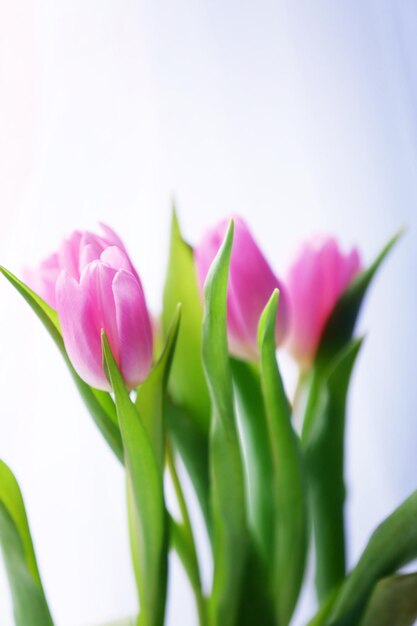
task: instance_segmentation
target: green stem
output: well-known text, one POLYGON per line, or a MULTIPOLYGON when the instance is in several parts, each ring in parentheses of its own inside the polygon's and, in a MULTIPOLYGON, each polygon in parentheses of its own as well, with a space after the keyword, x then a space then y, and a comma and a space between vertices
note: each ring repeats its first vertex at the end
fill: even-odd
POLYGON ((200 571, 194 535, 186 501, 175 463, 174 455, 169 441, 166 447, 166 454, 167 464, 171 477, 175 492, 181 515, 182 521, 181 527, 187 543, 187 551, 189 564, 184 563, 185 569, 190 581, 195 596, 200 626, 206 626, 206 605, 202 590, 200 571))

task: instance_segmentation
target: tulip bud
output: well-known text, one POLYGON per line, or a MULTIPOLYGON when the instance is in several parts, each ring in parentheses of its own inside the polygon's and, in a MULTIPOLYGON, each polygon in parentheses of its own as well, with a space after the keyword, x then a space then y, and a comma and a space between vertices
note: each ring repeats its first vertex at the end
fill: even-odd
POLYGON ((83 268, 79 281, 64 270, 60 273, 56 287, 56 302, 65 345, 69 357, 75 369, 81 378, 90 385, 99 389, 110 390, 110 386, 103 370, 102 361, 101 330, 105 332, 112 352, 128 388, 133 388, 145 380, 151 368, 153 349, 152 327, 141 284, 136 274, 131 271, 131 263, 125 252, 116 246, 106 248, 101 254, 99 259, 89 263, 83 268))
POLYGON ((336 240, 331 237, 315 237, 302 245, 289 269, 286 282, 290 306, 291 324, 287 344, 288 349, 303 369, 308 368, 312 363, 327 321, 339 297, 361 270, 361 263, 358 251, 355 247, 347 254, 342 252, 336 240))
MULTIPOLYGON (((262 312, 273 292, 277 287, 280 292, 280 298, 279 309, 276 326, 276 337, 277 345, 282 342, 286 332, 288 323, 287 300, 284 286, 276 276, 256 243, 244 221, 237 216, 234 220, 234 236, 230 263, 227 298, 227 324, 229 348, 231 353, 238 358, 253 360, 258 358, 257 335, 258 323, 262 312)), ((205 233, 200 243, 195 250, 195 257, 200 288, 203 292, 204 283, 211 264, 224 238, 228 225, 228 220, 223 220, 216 226, 205 233)))
MULTIPOLYGON (((26 284, 44 299, 52 308, 56 308, 55 287, 60 272, 64 270, 71 276, 78 281, 84 268, 89 262, 99 259, 102 252, 110 246, 116 246, 127 254, 122 241, 112 229, 102 223, 103 236, 86 231, 75 231, 68 238, 64 239, 58 251, 42 261, 36 270, 26 269, 23 276, 26 284)), ((127 264, 133 274, 138 278, 136 272, 128 259, 127 264)))

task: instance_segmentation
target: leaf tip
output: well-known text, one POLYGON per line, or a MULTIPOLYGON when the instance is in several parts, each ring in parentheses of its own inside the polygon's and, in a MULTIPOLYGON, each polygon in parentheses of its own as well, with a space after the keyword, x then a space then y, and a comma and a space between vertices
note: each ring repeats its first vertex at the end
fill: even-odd
POLYGON ((275 288, 270 297, 260 317, 258 327, 258 340, 259 350, 261 351, 264 343, 271 335, 275 342, 275 324, 277 315, 280 292, 278 288, 275 288))

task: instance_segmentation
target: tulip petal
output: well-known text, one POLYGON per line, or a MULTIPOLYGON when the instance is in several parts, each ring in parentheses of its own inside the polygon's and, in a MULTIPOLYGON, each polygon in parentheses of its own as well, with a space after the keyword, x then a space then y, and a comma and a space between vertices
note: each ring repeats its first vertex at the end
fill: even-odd
POLYGON ((99 339, 103 329, 108 339, 112 352, 118 364, 120 355, 118 337, 115 306, 112 287, 113 280, 117 272, 114 268, 104 264, 100 261, 94 261, 87 266, 82 274, 80 282, 81 288, 89 294, 91 307, 90 312, 99 339))
POLYGON ((59 263, 61 269, 66 271, 69 275, 78 280, 80 279, 79 257, 80 249, 80 245, 82 237, 82 233, 78 231, 74 231, 71 236, 63 240, 58 251, 59 263))
MULTIPOLYGON (((275 275, 254 239, 245 222, 240 217, 234 216, 235 232, 231 257, 228 286, 227 309, 228 338, 230 351, 236 356, 242 358, 256 359, 258 355, 257 336, 257 329, 260 316, 275 289, 280 289, 280 307, 276 324, 276 340, 277 344, 281 343, 286 333, 288 325, 288 306, 286 292, 284 286, 275 275)), ((223 220, 213 229, 207 232, 195 251, 195 255, 200 285, 202 287, 211 264, 224 238, 228 225, 228 220, 223 220)))
POLYGON ((24 281, 28 286, 45 300, 52 308, 56 309, 55 289, 56 281, 61 270, 60 269, 58 255, 54 253, 42 261, 37 269, 33 270, 29 268, 25 268, 23 275, 24 281))
POLYGON ((63 271, 59 276, 56 287, 56 293, 57 307, 66 350, 75 369, 81 378, 91 386, 103 390, 110 390, 110 386, 107 380, 102 367, 102 356, 100 332, 97 327, 95 306, 89 293, 70 276, 67 272, 63 271))
POLYGON ((79 260, 78 262, 80 275, 87 265, 91 262, 100 258, 101 254, 107 245, 107 242, 93 233, 85 232, 82 236, 80 243, 79 254, 79 260))
POLYGON ((113 229, 107 225, 102 222, 98 222, 101 228, 104 233, 104 238, 109 246, 116 246, 122 250, 126 252, 126 249, 121 239, 113 229))
POLYGON ((153 344, 151 323, 147 309, 143 291, 139 283, 131 273, 121 269, 116 274, 113 281, 113 293, 116 312, 120 359, 119 366, 127 386, 131 389, 143 382, 149 373, 152 362, 153 344))
POLYGON ((257 355, 257 331, 259 319, 274 290, 279 288, 280 294, 280 304, 276 330, 276 339, 280 343, 286 333, 287 325, 287 300, 284 286, 275 275, 244 221, 240 218, 235 218, 235 236, 231 261, 229 310, 233 307, 240 309, 240 317, 244 324, 246 339, 252 351, 257 355))
POLYGON ((104 263, 117 270, 122 269, 127 271, 134 275, 135 278, 141 286, 141 282, 128 256, 124 249, 117 246, 109 246, 102 252, 100 256, 100 260, 104 263))
POLYGON ((288 340, 288 349, 303 368, 309 366, 314 357, 321 336, 327 321, 339 297, 360 270, 361 266, 358 250, 354 249, 347 255, 342 252, 336 239, 332 237, 316 236, 302 245, 288 273, 287 280, 291 312, 291 327, 288 340))

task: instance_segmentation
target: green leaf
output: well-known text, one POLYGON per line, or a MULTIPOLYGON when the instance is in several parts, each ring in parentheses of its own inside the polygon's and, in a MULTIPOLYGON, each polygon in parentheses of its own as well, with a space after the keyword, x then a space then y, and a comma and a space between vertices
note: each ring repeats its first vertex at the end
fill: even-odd
POLYGON ((399 575, 383 579, 379 581, 374 590, 364 616, 361 621, 360 626, 400 626, 413 626, 417 617, 417 574, 411 574, 407 575, 399 575))
POLYGON ((211 538, 211 517, 209 495, 209 462, 208 441, 206 436, 202 433, 200 429, 185 411, 184 409, 176 405, 169 399, 166 405, 166 414, 168 434, 175 448, 179 453, 190 478, 199 502, 209 536, 211 538))
POLYGON ((329 591, 343 579, 345 572, 345 546, 343 509, 344 505, 343 452, 344 442, 345 406, 351 372, 359 345, 350 343, 363 301, 369 287, 380 266, 403 233, 399 232, 391 239, 370 266, 359 274, 339 299, 324 329, 308 382, 309 387, 304 418, 302 438, 307 457, 309 482, 312 488, 312 508, 315 532, 316 548, 316 583, 319 599, 324 599, 329 591), (337 394, 338 398, 334 403, 330 398, 330 408, 325 407, 329 400, 328 381, 332 371, 338 367, 342 368, 340 374, 335 372, 333 376, 333 395, 337 394), (343 354, 348 361, 345 365, 337 360, 343 359, 343 354), (341 391, 336 389, 340 377, 341 391), (326 495, 331 487, 331 498, 326 495), (333 437, 337 443, 332 445, 333 437), (328 418, 323 417, 327 411, 328 418))
POLYGON ((114 392, 117 412, 123 444, 125 465, 128 476, 128 487, 131 491, 134 507, 134 528, 136 529, 134 563, 136 570, 141 611, 140 618, 140 626, 162 626, 164 621, 167 575, 167 540, 168 536, 167 519, 164 501, 162 470, 149 434, 140 415, 131 400, 110 349, 107 339, 103 334, 102 338, 103 352, 106 368, 114 392))
POLYGON ((170 394, 175 403, 184 408, 187 414, 194 420, 204 434, 208 434, 210 415, 210 402, 202 364, 202 305, 197 280, 196 268, 192 248, 183 240, 176 215, 174 210, 172 218, 171 240, 167 275, 164 291, 162 320, 164 331, 167 332, 176 306, 179 301, 183 307, 181 328, 179 334, 176 351, 169 383, 170 394))
POLYGON ((349 626, 353 624, 357 624, 364 610, 376 583, 381 579, 394 573, 400 568, 413 560, 417 557, 417 490, 407 499, 375 530, 358 563, 344 583, 326 623, 329 626, 349 626))
POLYGON ((236 624, 237 613, 242 587, 248 538, 246 528, 243 471, 235 420, 232 378, 228 353, 226 323, 226 300, 229 264, 233 238, 233 223, 231 223, 224 241, 210 269, 205 285, 205 307, 203 325, 203 360, 212 406, 212 414, 210 438, 211 491, 213 520, 214 562, 213 587, 209 605, 210 626, 231 626, 236 624))
POLYGON ((114 404, 108 393, 94 389, 86 384, 75 371, 66 352, 56 311, 49 306, 45 301, 5 268, 0 266, 0 271, 22 296, 34 311, 49 333, 63 356, 80 394, 96 424, 107 442, 120 461, 123 455, 122 444, 114 404))
POLYGON ((340 590, 340 585, 330 593, 324 602, 320 606, 318 611, 313 618, 309 621, 307 626, 323 626, 327 623, 327 619, 337 598, 338 594, 340 590))
POLYGON ((161 469, 164 465, 165 437, 164 410, 166 402, 166 391, 170 369, 173 360, 175 347, 178 335, 181 315, 181 305, 177 305, 176 310, 167 335, 167 339, 162 353, 157 363, 146 380, 138 389, 137 394, 136 405, 152 442, 153 448, 157 456, 161 469))
POLYGON ((280 626, 287 626, 291 619, 301 588, 306 561, 308 529, 304 471, 298 438, 292 426, 290 406, 284 389, 276 358, 275 331, 279 291, 275 290, 260 319, 258 335, 259 343, 261 382, 272 447, 274 474, 274 498, 275 518, 274 541, 271 547, 272 569, 272 585, 275 592, 277 620, 280 626))
POLYGON ((344 470, 344 451, 346 400, 353 367, 362 344, 362 340, 354 340, 348 344, 334 360, 331 368, 328 368, 326 376, 322 376, 319 382, 315 408, 311 410, 315 420, 309 422, 306 418, 306 427, 303 434, 304 453, 307 467, 316 551, 316 587, 320 601, 326 598, 329 592, 344 579, 346 568, 344 511, 345 495, 344 470))
POLYGON ((183 526, 171 517, 170 517, 169 521, 170 539, 170 543, 177 553, 181 561, 193 588, 200 587, 201 584, 200 579, 200 574, 199 570, 196 566, 194 555, 190 547, 190 543, 183 526))
POLYGON ((252 548, 249 552, 246 565, 238 617, 237 622, 238 626, 277 626, 274 603, 270 591, 266 569, 264 565, 261 561, 257 552, 252 548))
POLYGON ((336 305, 327 323, 321 339, 315 361, 315 365, 319 367, 325 366, 352 338, 355 326, 364 298, 371 283, 382 263, 404 232, 400 231, 392 237, 369 267, 359 274, 342 295, 336 305))
POLYGON ((17 482, 11 471, 5 463, 0 460, 0 540, 12 595, 14 614, 16 626, 53 626, 53 621, 48 608, 39 573, 22 496, 17 482))
POLYGON ((272 447, 262 393, 259 372, 254 364, 233 359, 231 362, 238 408, 237 416, 238 428, 241 441, 243 462, 245 473, 245 483, 248 523, 258 552, 264 564, 268 564, 270 560, 274 529, 274 497, 272 447))

